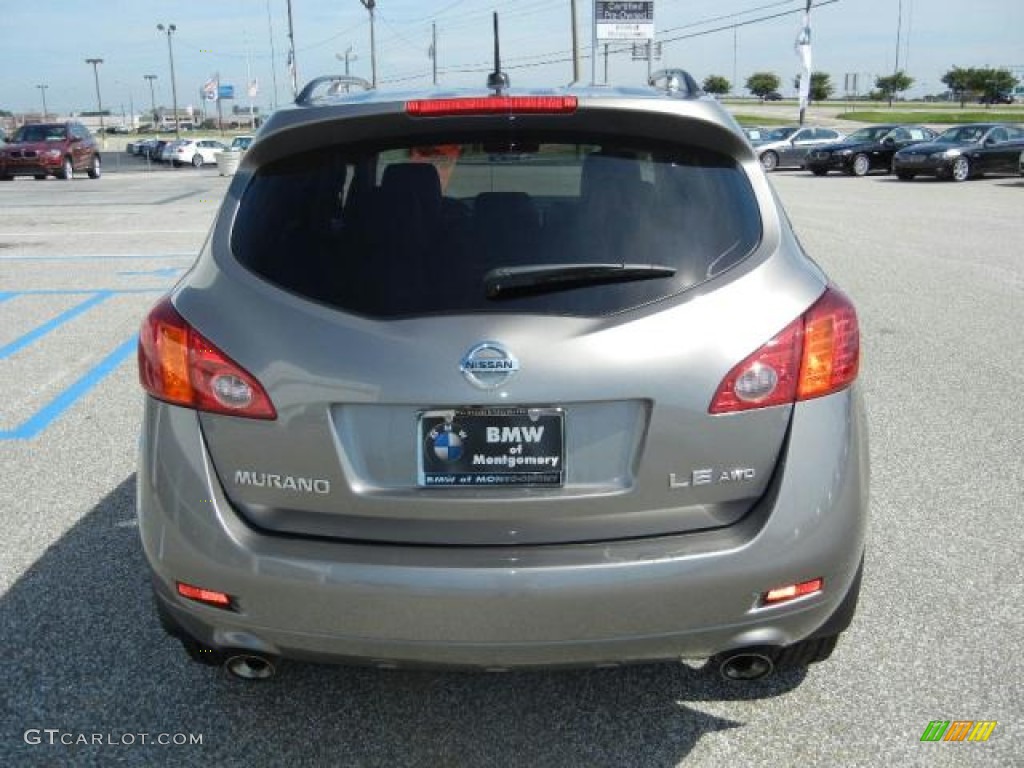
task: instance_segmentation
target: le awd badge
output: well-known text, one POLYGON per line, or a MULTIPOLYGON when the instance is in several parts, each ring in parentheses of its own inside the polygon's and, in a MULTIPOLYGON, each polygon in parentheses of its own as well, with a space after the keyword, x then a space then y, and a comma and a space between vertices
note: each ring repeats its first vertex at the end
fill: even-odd
POLYGON ((714 468, 704 468, 691 471, 690 475, 678 475, 674 473, 669 473, 669 488, 674 489, 739 482, 748 482, 754 480, 756 476, 756 470, 752 468, 736 468, 719 470, 714 468))

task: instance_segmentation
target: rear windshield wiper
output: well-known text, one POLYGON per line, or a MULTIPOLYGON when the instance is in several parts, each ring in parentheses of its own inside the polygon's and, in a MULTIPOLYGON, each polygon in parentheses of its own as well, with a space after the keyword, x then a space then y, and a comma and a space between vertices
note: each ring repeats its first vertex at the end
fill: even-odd
POLYGON ((626 282, 671 277, 676 273, 676 268, 655 264, 623 263, 619 264, 599 263, 569 263, 502 267, 490 270, 483 278, 487 299, 498 300, 565 290, 599 284, 626 282))

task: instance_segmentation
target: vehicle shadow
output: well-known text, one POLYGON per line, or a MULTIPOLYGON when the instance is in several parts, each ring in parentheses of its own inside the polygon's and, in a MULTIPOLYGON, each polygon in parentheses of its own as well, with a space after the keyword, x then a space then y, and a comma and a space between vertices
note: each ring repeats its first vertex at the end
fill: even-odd
POLYGON ((0 764, 24 766, 73 764, 202 765, 572 766, 581 765, 674 766, 691 752, 703 734, 743 727, 743 723, 706 713, 688 704, 766 698, 785 694, 803 682, 804 671, 786 671, 758 684, 725 683, 705 670, 670 664, 583 671, 538 671, 497 674, 383 670, 290 663, 269 683, 240 683, 218 670, 189 662, 177 642, 163 635, 152 609, 148 577, 137 534, 134 511, 135 475, 130 476, 45 552, 0 600, 0 621, 7 643, 0 669, 4 679, 0 764), (155 744, 159 734, 201 735, 202 743, 180 746, 155 744))

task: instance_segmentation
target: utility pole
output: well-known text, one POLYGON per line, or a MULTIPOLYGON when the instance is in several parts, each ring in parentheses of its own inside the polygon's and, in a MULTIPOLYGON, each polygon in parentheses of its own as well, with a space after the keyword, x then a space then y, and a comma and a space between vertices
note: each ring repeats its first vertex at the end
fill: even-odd
POLYGON ((151 103, 152 117, 155 128, 157 119, 155 104, 155 96, 153 82, 158 77, 152 74, 148 74, 143 77, 148 81, 151 94, 151 103))
POLYGON ((98 65, 105 61, 101 58, 86 58, 86 63, 92 65, 94 70, 94 78, 98 105, 100 125, 101 144, 105 149, 106 143, 106 136, 103 117, 103 110, 98 77, 98 65))
POLYGON ((288 30, 289 43, 290 47, 289 54, 289 65, 290 75, 293 93, 293 99, 298 96, 297 77, 297 64, 295 56, 295 48, 291 0, 287 0, 288 30))
POLYGON ((47 109, 46 98, 45 93, 49 86, 45 84, 39 84, 35 86, 40 90, 42 96, 43 112, 43 123, 48 122, 48 114, 47 109))
POLYGON ((267 12, 269 35, 271 58, 271 64, 273 91, 272 104, 272 110, 276 111, 278 102, 278 87, 276 75, 276 57, 273 32, 273 26, 271 14, 270 0, 267 0, 267 12))
MULTIPOLYGON (((571 34, 573 57, 573 82, 578 83, 580 79, 580 53, 578 41, 578 28, 577 5, 576 0, 571 0, 571 34)), ((606 45, 605 58, 605 82, 607 82, 607 47, 606 45)))
POLYGON ((432 23, 432 40, 430 48, 430 57, 432 60, 432 67, 433 85, 436 86, 438 82, 437 75, 437 42, 436 23, 432 23))
POLYGON ((901 38, 902 14, 902 0, 899 0, 898 7, 898 14, 897 35, 896 48, 895 63, 893 72, 894 76, 899 70, 899 62, 901 38))
POLYGON ((369 12, 370 29, 371 67, 371 83, 373 88, 377 89, 377 63, 375 39, 375 14, 376 0, 359 0, 369 12))
POLYGON ((158 24, 157 29, 162 32, 166 32, 167 37, 171 75, 172 93, 172 103, 175 137, 176 139, 180 139, 180 130, 178 114, 176 91, 176 81, 174 67, 172 40, 172 35, 176 30, 176 25, 170 24, 166 26, 162 24, 158 24))

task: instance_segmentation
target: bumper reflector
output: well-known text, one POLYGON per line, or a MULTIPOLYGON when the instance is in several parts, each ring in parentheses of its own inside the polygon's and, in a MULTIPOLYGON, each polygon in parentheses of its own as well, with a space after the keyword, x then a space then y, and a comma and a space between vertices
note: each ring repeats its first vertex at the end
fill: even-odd
POLYGON ((762 603, 765 605, 773 605, 820 592, 822 591, 824 582, 822 578, 817 578, 811 580, 770 590, 762 595, 762 603))
POLYGON ((230 608, 233 602, 231 596, 225 593, 206 589, 180 582, 177 582, 177 590, 180 596, 199 602, 221 608, 230 608))

